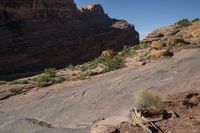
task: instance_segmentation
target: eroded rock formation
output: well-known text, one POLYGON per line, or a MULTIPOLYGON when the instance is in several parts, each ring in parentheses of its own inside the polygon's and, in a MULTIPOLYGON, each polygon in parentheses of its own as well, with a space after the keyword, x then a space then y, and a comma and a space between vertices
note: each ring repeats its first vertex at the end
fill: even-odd
POLYGON ((172 25, 167 27, 164 27, 157 29, 148 35, 143 41, 145 43, 150 43, 155 46, 164 45, 175 45, 179 44, 180 45, 184 45, 191 44, 196 45, 200 44, 200 21, 197 21, 192 23, 188 26, 178 27, 176 25, 172 25))
POLYGON ((1 75, 9 73, 14 73, 22 71, 30 71, 49 66, 60 66, 72 63, 77 63, 95 58, 103 51, 107 49, 117 50, 121 49, 125 45, 133 45, 139 43, 139 36, 132 25, 129 24, 125 21, 112 19, 105 14, 101 5, 94 5, 78 9, 73 0, 5 0, 1 0, 0 5, 0 71, 1 75))

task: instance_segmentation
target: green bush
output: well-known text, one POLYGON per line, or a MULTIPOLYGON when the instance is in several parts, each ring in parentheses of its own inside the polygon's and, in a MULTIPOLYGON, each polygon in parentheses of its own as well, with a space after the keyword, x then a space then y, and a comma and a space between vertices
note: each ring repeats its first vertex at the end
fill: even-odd
POLYGON ((26 80, 21 80, 21 83, 24 84, 29 84, 30 83, 29 80, 25 79, 26 80))
POLYGON ((74 70, 75 68, 75 66, 71 64, 70 65, 69 64, 67 68, 71 70, 74 70))
POLYGON ((188 19, 183 19, 179 21, 176 23, 176 25, 178 28, 181 27, 186 27, 192 24, 191 23, 188 19))
POLYGON ((196 22, 200 20, 199 18, 196 18, 191 21, 192 23, 196 22))
POLYGON ((139 109, 148 109, 148 108, 152 109, 157 108, 155 109, 162 108, 162 99, 160 95, 159 95, 155 92, 148 90, 139 90, 134 96, 134 108, 139 109))
POLYGON ((22 92, 22 88, 14 87, 15 88, 11 88, 9 91, 14 94, 17 95, 15 94, 20 94, 22 92))
POLYGON ((15 80, 9 83, 9 84, 13 85, 14 84, 29 84, 30 82, 29 81, 25 79, 26 80, 15 80))
POLYGON ((136 54, 136 50, 132 47, 128 46, 124 46, 124 47, 121 52, 118 53, 118 55, 121 55, 123 57, 130 57, 136 54))
POLYGON ((56 81, 55 79, 55 83, 61 83, 67 80, 66 79, 65 77, 59 77, 56 81))
POLYGON ((20 84, 20 81, 18 80, 13 80, 15 81, 11 81, 9 84, 11 85, 20 84))
POLYGON ((139 45, 139 49, 146 49, 150 47, 150 44, 148 43, 142 43, 139 45))
POLYGON ((107 72, 119 69, 124 67, 124 62, 123 58, 120 57, 120 56, 116 56, 112 58, 107 58, 103 59, 104 61, 103 65, 104 64, 107 68, 106 69, 107 72))
POLYGON ((8 82, 1 80, 0 83, 0 85, 6 84, 8 82))
POLYGON ((54 68, 48 68, 50 69, 45 69, 44 73, 41 74, 34 79, 34 80, 37 84, 37 86, 41 87, 45 87, 51 84, 52 78, 55 77, 56 73, 56 69, 54 68))
POLYGON ((48 86, 50 81, 51 81, 52 78, 50 74, 46 73, 44 73, 40 74, 38 77, 37 76, 35 80, 37 84, 39 87, 43 87, 48 86))
POLYGON ((51 77, 55 77, 56 73, 56 69, 54 68, 47 68, 49 69, 45 69, 44 73, 50 76, 51 77))

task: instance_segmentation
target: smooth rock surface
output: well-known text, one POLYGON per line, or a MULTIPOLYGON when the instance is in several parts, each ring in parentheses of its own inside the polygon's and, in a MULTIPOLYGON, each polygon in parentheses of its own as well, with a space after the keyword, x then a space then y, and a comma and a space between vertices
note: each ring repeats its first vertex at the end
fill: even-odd
MULTIPOLYGON (((26 120, 27 118, 36 120, 51 124, 55 128, 50 131, 58 130, 55 132, 59 133, 73 129, 79 132, 79 130, 84 130, 83 133, 88 131, 95 121, 114 116, 127 116, 132 107, 133 93, 139 89, 154 89, 158 91, 163 95, 173 94, 176 92, 181 92, 186 90, 199 89, 200 87, 200 68, 200 49, 187 49, 175 54, 172 58, 158 60, 144 66, 138 67, 130 67, 108 73, 94 77, 90 80, 73 82, 66 82, 37 90, 33 90, 25 95, 20 95, 0 102, 0 133, 8 132, 16 126, 20 126, 20 130, 28 131, 35 133, 39 130, 43 130, 43 127, 33 124, 26 120), (22 121, 23 125, 19 123, 18 121, 22 121)), ((49 129, 42 131, 49 133, 49 129)))

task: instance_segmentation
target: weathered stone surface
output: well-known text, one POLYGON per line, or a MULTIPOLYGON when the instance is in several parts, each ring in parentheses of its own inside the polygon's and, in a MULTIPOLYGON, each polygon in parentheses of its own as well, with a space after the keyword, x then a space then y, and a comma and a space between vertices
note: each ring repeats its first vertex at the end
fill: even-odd
MULTIPOLYGON (((100 120, 114 116, 127 116, 133 107, 133 94, 142 88, 147 89, 151 88, 152 89, 159 92, 163 95, 172 94, 173 97, 175 93, 193 89, 198 89, 200 85, 199 78, 200 80, 200 49, 185 49, 178 53, 176 53, 174 57, 170 59, 156 60, 155 62, 145 66, 136 68, 131 67, 122 69, 95 77, 90 80, 74 82, 66 82, 40 89, 33 90, 25 95, 21 95, 5 100, 0 103, 0 132, 3 133, 41 133, 76 133, 76 130, 68 131, 69 128, 77 129, 78 131, 82 128, 90 128, 93 124, 94 121, 100 120), (48 128, 39 126, 28 121, 24 118, 32 118, 52 124, 54 128, 48 129, 48 128), (37 131, 42 129, 42 131, 37 131)), ((138 126, 139 131, 131 132, 129 133, 141 133, 144 131, 138 126)), ((173 127, 174 123, 169 125, 166 129, 172 129, 168 127, 173 127)), ((179 98, 173 100, 180 104, 179 98)), ((85 133, 84 131, 80 131, 80 133, 85 133)), ((199 114, 199 110, 197 110, 198 114, 199 114)), ((189 125, 192 129, 191 124, 189 125)), ((125 127, 124 129, 129 129, 125 127)))
POLYGON ((160 28, 154 31, 147 36, 143 41, 145 43, 152 43, 156 41, 158 42, 159 40, 162 44, 171 45, 175 45, 179 43, 186 44, 199 44, 200 42, 200 21, 199 21, 192 23, 190 26, 186 27, 177 27, 174 25, 167 27, 160 28))
POLYGON ((159 49, 163 48, 163 46, 161 42, 162 41, 153 41, 151 47, 155 49, 159 49))
POLYGON ((152 56, 156 58, 159 58, 165 56, 173 56, 173 53, 172 53, 167 50, 161 49, 163 50, 152 50, 148 56, 152 56))
POLYGON ((119 133, 119 130, 117 126, 118 126, 124 122, 128 122, 129 120, 129 118, 127 117, 121 116, 117 116, 119 117, 111 117, 101 121, 92 126, 91 131, 91 133, 117 133, 117 130, 119 133))
POLYGON ((0 71, 1 75, 8 73, 13 73, 23 71, 31 71, 48 66, 57 66, 74 63, 79 63, 83 61, 89 60, 101 54, 103 50, 111 49, 115 51, 121 49, 123 46, 128 44, 133 45, 139 43, 139 36, 133 27, 125 21, 112 19, 105 14, 101 5, 93 5, 78 9, 73 0, 16 0, 12 1, 2 0, 0 3, 0 71))

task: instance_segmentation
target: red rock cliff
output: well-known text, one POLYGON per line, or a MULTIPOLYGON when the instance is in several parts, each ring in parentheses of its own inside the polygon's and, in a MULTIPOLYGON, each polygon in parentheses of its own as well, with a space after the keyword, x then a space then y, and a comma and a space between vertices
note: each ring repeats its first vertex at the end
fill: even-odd
POLYGON ((104 50, 108 49, 119 50, 125 45, 133 45, 139 43, 139 35, 132 26, 125 21, 112 19, 105 14, 101 5, 96 5, 85 7, 78 9, 73 0, 1 0, 0 3, 0 71, 1 75, 8 73, 14 73, 24 71, 29 71, 36 70, 39 68, 64 65, 72 63, 77 63, 95 58, 104 50))

